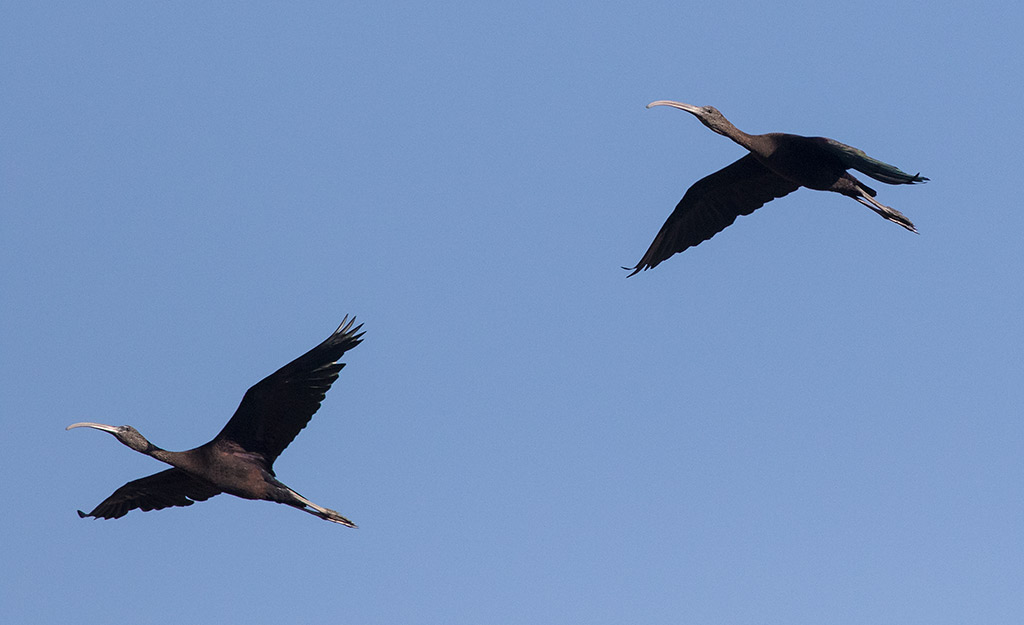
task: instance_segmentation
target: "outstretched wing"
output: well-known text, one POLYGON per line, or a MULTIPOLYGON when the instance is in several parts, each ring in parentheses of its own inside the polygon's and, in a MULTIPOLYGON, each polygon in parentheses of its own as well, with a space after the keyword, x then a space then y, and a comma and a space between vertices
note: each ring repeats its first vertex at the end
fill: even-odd
POLYGON ((800 185, 781 177, 764 166, 752 155, 748 154, 724 168, 698 181, 690 187, 667 220, 642 258, 629 275, 654 267, 674 254, 705 241, 733 223, 738 216, 747 215, 773 199, 782 197, 798 189, 800 185))
POLYGON ((896 185, 901 184, 911 184, 928 181, 928 178, 918 175, 910 175, 896 167, 868 156, 861 150, 826 137, 816 137, 818 144, 839 158, 847 169, 852 168, 884 183, 896 185))
POLYGON ((344 364, 337 362, 344 354, 362 341, 361 325, 353 328, 354 318, 349 322, 347 316, 337 330, 320 344, 250 388, 245 394, 236 412, 214 440, 231 440, 249 452, 261 454, 270 466, 280 454, 306 425, 318 409, 344 364))
POLYGON ((83 518, 91 516, 96 518, 111 519, 121 518, 134 509, 139 508, 143 511, 159 510, 167 507, 192 505, 196 501, 204 501, 222 492, 213 484, 193 477, 178 468, 172 468, 162 472, 126 483, 101 503, 91 512, 86 514, 79 510, 78 515, 83 518))

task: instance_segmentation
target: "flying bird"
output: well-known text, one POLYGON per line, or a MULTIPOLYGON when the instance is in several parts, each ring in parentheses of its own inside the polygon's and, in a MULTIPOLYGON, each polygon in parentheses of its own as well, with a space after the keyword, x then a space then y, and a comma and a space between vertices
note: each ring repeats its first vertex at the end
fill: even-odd
POLYGON ((225 492, 245 499, 266 500, 289 505, 328 521, 355 528, 354 524, 336 511, 317 505, 276 479, 272 464, 315 414, 344 364, 336 361, 362 341, 361 325, 353 327, 355 320, 346 316, 337 330, 320 344, 253 386, 247 391, 233 416, 213 440, 197 448, 179 452, 167 451, 153 445, 131 426, 113 426, 89 422, 74 423, 65 429, 89 427, 110 433, 131 449, 170 464, 173 468, 127 483, 118 489, 88 514, 78 510, 79 517, 117 519, 137 508, 147 511, 192 504, 225 492))
POLYGON ((782 197, 803 186, 811 189, 836 192, 854 199, 888 220, 916 233, 914 224, 902 213, 875 200, 876 192, 846 171, 852 168, 886 184, 910 184, 928 181, 924 176, 907 174, 896 167, 870 157, 858 149, 825 137, 811 137, 782 133, 751 135, 739 130, 712 106, 700 107, 672 101, 661 100, 650 103, 647 107, 668 106, 691 113, 714 132, 726 136, 750 152, 730 165, 694 183, 687 191, 665 223, 642 258, 631 270, 629 276, 654 267, 674 254, 705 241, 733 223, 739 215, 747 215, 773 199, 782 197))

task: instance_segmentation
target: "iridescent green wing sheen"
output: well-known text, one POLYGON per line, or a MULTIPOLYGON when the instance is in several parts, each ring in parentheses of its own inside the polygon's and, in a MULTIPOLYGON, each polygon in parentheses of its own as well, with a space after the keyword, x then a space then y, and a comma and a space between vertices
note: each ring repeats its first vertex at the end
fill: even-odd
POLYGON ((894 166, 868 156, 864 151, 831 139, 823 137, 816 137, 815 140, 825 149, 837 156, 847 168, 851 168, 861 172, 879 181, 889 184, 911 184, 928 181, 928 178, 918 175, 911 175, 894 166))

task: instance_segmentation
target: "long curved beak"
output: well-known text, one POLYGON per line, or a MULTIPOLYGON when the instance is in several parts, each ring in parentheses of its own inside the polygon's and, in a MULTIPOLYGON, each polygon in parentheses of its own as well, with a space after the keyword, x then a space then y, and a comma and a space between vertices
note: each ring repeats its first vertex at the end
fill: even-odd
POLYGON ((647 105, 647 109, 657 106, 668 106, 682 110, 697 115, 700 111, 700 107, 678 102, 665 100, 661 100, 655 101, 647 105))
POLYGON ((90 422, 77 422, 66 427, 66 430, 81 427, 87 427, 96 429, 113 434, 117 433, 119 427, 102 424, 90 422))

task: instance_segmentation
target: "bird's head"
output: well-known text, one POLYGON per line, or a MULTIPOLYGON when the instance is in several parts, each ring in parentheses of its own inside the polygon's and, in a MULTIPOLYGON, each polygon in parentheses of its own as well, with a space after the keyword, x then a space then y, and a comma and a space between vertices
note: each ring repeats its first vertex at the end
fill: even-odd
POLYGON ((80 422, 67 426, 66 430, 81 427, 87 427, 107 432, 113 435, 122 443, 134 450, 143 453, 147 453, 155 447, 146 439, 133 427, 129 425, 118 426, 114 426, 90 422, 80 422))
POLYGON ((719 110, 712 106, 698 106, 672 101, 663 100, 653 102, 647 105, 647 108, 658 106, 668 106, 682 110, 690 113, 697 117, 703 124, 716 133, 727 136, 727 129, 732 127, 732 125, 719 110))

